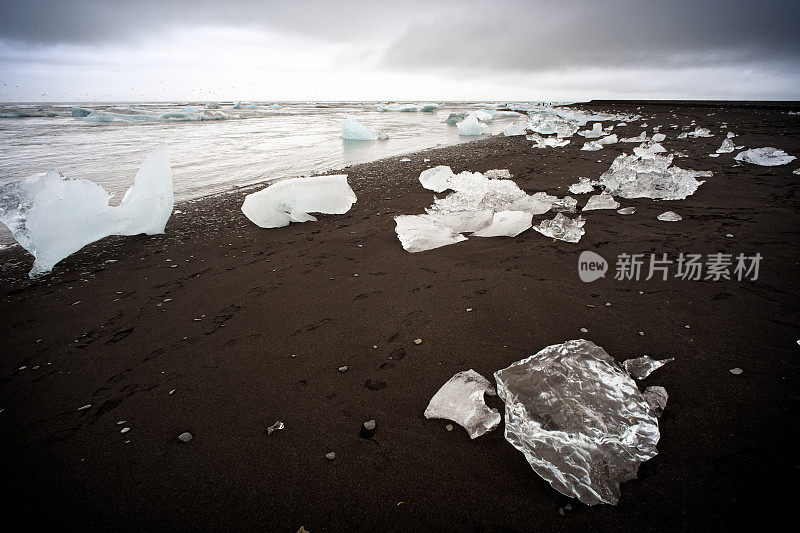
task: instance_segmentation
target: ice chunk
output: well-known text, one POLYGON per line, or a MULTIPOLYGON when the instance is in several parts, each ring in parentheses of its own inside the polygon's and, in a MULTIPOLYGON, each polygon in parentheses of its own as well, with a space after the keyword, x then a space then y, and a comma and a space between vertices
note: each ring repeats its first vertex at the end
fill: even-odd
POLYGON ((89 109, 78 107, 72 107, 71 110, 71 116, 74 117, 85 117, 91 114, 92 111, 89 109))
POLYGON ((661 133, 655 133, 652 137, 652 141, 658 143, 662 142, 666 139, 666 135, 661 133))
POLYGON ((651 411, 656 418, 660 418, 666 407, 668 399, 667 391, 662 386, 651 386, 646 388, 642 394, 651 409, 651 411))
POLYGON ((612 134, 599 139, 596 142, 601 145, 605 146, 606 145, 613 144, 619 142, 618 137, 616 134, 612 134))
POLYGON ((603 145, 596 141, 589 141, 585 142, 581 149, 581 150, 586 151, 594 151, 601 150, 603 149, 603 145))
POLYGON ((577 243, 585 232, 583 228, 585 221, 580 215, 573 220, 567 217, 562 213, 559 213, 551 220, 544 220, 537 226, 532 227, 534 230, 546 236, 556 239, 572 243, 577 243))
POLYGON ((429 104, 425 104, 420 107, 420 111, 425 112, 433 112, 437 110, 443 106, 441 104, 431 103, 427 103, 429 104))
POLYGON ((598 182, 606 188, 608 193, 625 198, 638 198, 642 197, 665 200, 675 200, 684 199, 694 193, 704 181, 698 181, 695 177, 710 177, 713 173, 681 169, 672 165, 673 155, 662 156, 654 154, 643 157, 632 155, 620 154, 613 162, 609 170, 602 174, 598 182))
POLYGON ((709 129, 703 128, 697 126, 694 131, 686 133, 687 135, 695 138, 702 137, 713 137, 709 129))
POLYGON ((636 210, 635 207, 624 207, 626 208, 621 208, 617 210, 617 214, 618 213, 622 215, 629 215, 634 214, 636 210))
POLYGON ((526 136, 526 139, 533 141, 536 143, 533 147, 535 148, 562 147, 568 145, 570 142, 570 140, 561 138, 557 136, 543 137, 535 132, 534 134, 526 136))
POLYGON ((730 153, 734 151, 735 147, 734 143, 730 138, 726 138, 722 143, 720 147, 715 151, 718 154, 730 153))
POLYGON ((526 134, 526 123, 522 122, 516 122, 508 125, 504 128, 503 133, 504 136, 520 136, 526 134))
POLYGON ((468 239, 431 215, 401 215, 395 217, 396 227, 396 233, 404 249, 409 252, 414 253, 429 250, 463 241, 468 239))
POLYGON ((378 108, 379 111, 384 111, 407 112, 415 112, 420 110, 421 106, 411 103, 407 103, 405 104, 393 104, 379 105, 378 108))
POLYGON ((464 113, 451 113, 445 121, 447 124, 454 125, 462 121, 466 118, 466 114, 464 113))
POLYGON ((614 200, 613 196, 604 192, 604 193, 590 197, 583 209, 583 211, 607 209, 616 209, 621 205, 616 201, 614 200))
POLYGON ((642 131, 639 135, 635 137, 625 138, 620 139, 620 142, 631 143, 639 143, 647 141, 646 131, 642 131))
POLYGON ((726 138, 730 139, 735 137, 737 135, 733 132, 729 131, 726 135, 726 138))
POLYGON ((495 116, 496 112, 495 111, 481 110, 476 110, 468 113, 468 117, 469 115, 476 117, 480 121, 485 122, 489 122, 493 120, 495 116))
POLYGON ((781 149, 770 147, 751 149, 741 152, 735 156, 735 160, 762 166, 778 166, 787 164, 796 159, 796 157, 789 155, 781 149))
POLYGON ((373 141, 379 139, 379 133, 366 127, 353 118, 348 118, 342 120, 342 136, 344 140, 373 141))
POLYGON ((488 380, 478 373, 471 369, 456 374, 442 386, 430 401, 423 415, 428 419, 434 418, 451 420, 465 428, 472 440, 496 428, 499 424, 502 418, 498 411, 487 406, 484 401, 484 394, 491 396, 496 396, 495 389, 488 380))
POLYGON ((438 166, 426 170, 421 173, 419 177, 419 180, 423 187, 438 193, 445 191, 451 187, 451 183, 455 175, 449 166, 438 166))
POLYGON ((326 176, 291 178, 276 181, 264 189, 246 196, 241 208, 246 217, 262 228, 274 228, 286 226, 291 222, 317 221, 310 213, 345 214, 356 201, 356 195, 347 183, 347 175, 330 175, 326 176))
POLYGON ((565 196, 561 199, 557 199, 553 200, 551 209, 555 212, 565 212, 574 213, 577 208, 577 200, 569 196, 565 196))
POLYGON ((573 194, 585 194, 594 192, 594 184, 590 179, 585 177, 579 178, 579 182, 569 186, 569 192, 573 194))
POLYGON ((0 221, 7 226, 19 244, 36 258, 29 276, 34 277, 50 272, 55 264, 90 243, 111 235, 159 234, 163 232, 174 206, 173 186, 168 147, 163 145, 158 147, 147 157, 119 205, 115 207, 109 205, 110 195, 100 186, 88 180, 64 178, 60 173, 54 171, 34 175, 29 178, 0 186, 0 221))
POLYGON ((602 127, 602 123, 598 122, 594 122, 592 130, 587 130, 577 131, 578 135, 582 136, 588 139, 603 137, 605 134, 602 127))
POLYGON ((474 115, 470 114, 463 121, 458 123, 457 126, 459 131, 459 135, 466 136, 479 136, 485 134, 489 134, 489 128, 474 115))
POLYGON ((653 155, 660 153, 665 153, 666 150, 661 144, 652 142, 648 142, 634 148, 634 153, 637 157, 644 158, 652 158, 653 155))
POLYGON ((622 363, 622 367, 633 377, 640 380, 645 378, 651 374, 654 371, 670 362, 674 361, 674 358, 672 358, 661 360, 655 360, 646 355, 641 357, 626 360, 622 363))
POLYGON ((658 422, 646 400, 630 377, 601 347, 582 339, 546 347, 536 354, 495 373, 499 396, 505 401, 505 438, 524 455, 534 471, 564 495, 577 498, 588 506, 600 503, 617 504, 620 494, 620 483, 634 479, 640 464, 657 455, 656 446, 660 437, 658 422))
POLYGON ((662 213, 657 216, 657 219, 661 221, 677 222, 682 220, 682 217, 678 214, 672 211, 668 211, 662 213))
POLYGON ((800 175, 800 168, 798 168, 793 171, 794 176, 795 175, 800 175))
POLYGON ((501 236, 514 237, 527 230, 532 226, 532 213, 524 211, 503 210, 494 214, 492 221, 489 225, 473 234, 473 236, 484 237, 497 237, 501 236))

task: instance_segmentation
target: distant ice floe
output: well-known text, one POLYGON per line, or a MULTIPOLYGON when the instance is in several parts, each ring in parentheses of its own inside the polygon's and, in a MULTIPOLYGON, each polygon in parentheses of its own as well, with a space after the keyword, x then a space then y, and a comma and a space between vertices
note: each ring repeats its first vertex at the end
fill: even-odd
POLYGON ((668 211, 658 214, 657 219, 661 221, 676 222, 682 220, 682 216, 678 214, 673 211, 668 211))
POLYGON ((138 123, 161 122, 192 122, 226 120, 228 116, 218 111, 210 110, 198 110, 194 108, 184 108, 162 113, 153 113, 130 108, 109 108, 105 110, 94 110, 87 114, 80 114, 75 118, 85 122, 108 123, 138 123))
POLYGON ((615 201, 612 195, 603 192, 602 194, 591 196, 582 210, 583 211, 611 209, 616 209, 620 206, 619 202, 615 201))
POLYGON ((559 240, 572 243, 577 243, 586 232, 583 228, 585 221, 581 216, 571 219, 562 213, 558 213, 552 220, 544 220, 537 226, 533 226, 534 230, 548 237, 559 240))
POLYGON ((686 170, 672 166, 673 154, 662 156, 645 151, 635 155, 622 154, 615 159, 609 169, 600 176, 599 182, 609 194, 625 198, 650 198, 662 200, 680 200, 692 195, 704 181, 698 181, 696 177, 712 177, 712 172, 686 170))
POLYGON ((772 147, 766 147, 762 148, 754 148, 741 152, 735 156, 734 160, 762 166, 779 166, 787 164, 795 160, 796 156, 788 155, 785 151, 772 147))
POLYGON ((69 179, 54 171, 34 175, 26 179, 0 186, 0 221, 7 226, 18 243, 36 257, 29 277, 36 277, 50 272, 55 264, 88 244, 111 235, 133 235, 144 233, 150 235, 163 233, 174 206, 173 185, 168 146, 160 145, 148 156, 137 173, 133 184, 126 192, 118 206, 109 206, 110 195, 99 184, 83 179, 69 179))
POLYGON ((286 226, 291 222, 305 222, 318 220, 309 213, 343 214, 348 212, 356 200, 356 195, 347 182, 347 175, 321 176, 293 178, 276 181, 264 189, 246 196, 241 209, 247 218, 262 228, 274 228, 286 226))
POLYGON ((75 118, 84 117, 90 115, 92 112, 92 110, 84 108, 78 107, 72 107, 71 110, 70 115, 75 118))
POLYGON ((480 374, 471 369, 467 371, 459 372, 447 381, 431 399, 424 413, 427 419, 433 418, 450 420, 462 426, 468 433, 472 440, 494 429, 500 424, 502 417, 497 409, 489 408, 485 403, 483 395, 496 396, 496 391, 490 382, 480 374))
MULTIPOLYGON (((495 373, 498 395, 505 403, 505 439, 524 455, 533 470, 559 492, 589 505, 618 503, 621 483, 635 479, 639 465, 655 456, 660 434, 655 410, 625 370, 602 348, 587 340, 577 339, 548 347, 495 373)), ((666 395, 654 394, 662 400, 655 403, 666 406, 666 395)))
POLYGON ((420 111, 422 107, 421 105, 410 103, 397 103, 393 104, 381 104, 377 106, 378 111, 393 112, 413 112, 420 111))
POLYGON ((346 140, 369 141, 388 139, 388 135, 384 133, 380 133, 365 126, 360 123, 354 118, 349 117, 342 120, 342 138, 346 140))

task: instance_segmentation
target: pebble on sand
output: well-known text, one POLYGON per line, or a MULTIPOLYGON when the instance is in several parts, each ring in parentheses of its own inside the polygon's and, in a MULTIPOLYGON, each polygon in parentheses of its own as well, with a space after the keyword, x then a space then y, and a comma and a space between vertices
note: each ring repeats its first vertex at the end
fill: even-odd
POLYGON ((418 345, 422 344, 423 340, 420 338, 418 338, 414 340, 414 344, 418 345))
POLYGON ((588 333, 588 329, 584 327, 582 327, 578 330, 583 333, 588 333))
POLYGON ((90 409, 92 406, 92 404, 87 404, 82 406, 77 409, 79 411, 90 409))
POLYGON ((125 427, 121 429, 120 433, 124 434, 130 431, 131 428, 129 427, 125 427))
POLYGON ((348 366, 342 366, 338 368, 338 371, 342 373, 346 372, 348 370, 348 366))
POLYGON ((334 452, 330 452, 325 455, 325 457, 326 459, 331 461, 336 459, 336 453, 334 452))
POLYGON ((740 368, 736 367, 736 368, 731 369, 728 371, 732 374, 737 375, 741 375, 743 372, 744 371, 740 368))
POLYGON ((453 430, 454 428, 455 427, 451 424, 447 424, 445 427, 445 429, 449 432, 453 430))
POLYGON ((188 432, 183 432, 185 433, 181 433, 178 437, 178 440, 185 443, 190 441, 194 438, 192 434, 188 432))

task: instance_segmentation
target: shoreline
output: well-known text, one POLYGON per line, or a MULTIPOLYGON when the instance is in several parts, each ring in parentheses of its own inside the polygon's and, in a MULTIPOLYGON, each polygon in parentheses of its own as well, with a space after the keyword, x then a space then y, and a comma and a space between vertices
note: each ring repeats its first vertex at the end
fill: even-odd
MULTIPOLYGON (((798 421, 800 417, 798 346, 800 279, 800 187, 792 164, 781 167, 734 166, 732 153, 709 159, 729 130, 747 147, 774 146, 800 156, 800 121, 774 109, 721 108, 710 117, 705 109, 637 105, 645 119, 614 131, 624 137, 639 134, 641 122, 662 126, 667 150, 687 152, 675 166, 714 172, 693 196, 681 201, 623 200, 637 212, 627 217, 608 210, 584 213, 586 234, 578 244, 555 242, 529 229, 515 238, 477 238, 415 255, 403 251, 394 232, 394 215, 422 213, 436 195, 418 185, 420 171, 444 163, 456 172, 507 169, 523 190, 563 196, 580 175, 595 179, 631 144, 615 144, 597 152, 582 152, 577 135, 566 148, 533 150, 525 137, 491 137, 342 168, 359 199, 346 215, 321 215, 317 221, 268 230, 255 227, 239 210, 243 196, 264 183, 178 204, 163 236, 108 237, 73 254, 41 280, 27 280, 31 260, 20 250, 0 250, 0 317, 6 325, 0 344, 0 460, 11 495, 5 502, 7 516, 36 527, 68 525, 88 530, 202 528, 331 531, 354 530, 683 530, 776 523, 791 516, 798 421), (588 507, 560 495, 534 473, 522 455, 503 438, 502 428, 471 441, 462 428, 421 415, 431 397, 454 373, 471 368, 486 376, 547 346, 578 338, 590 339, 618 360, 645 355, 676 359, 639 384, 664 386, 669 394, 656 457, 640 466, 638 479, 623 484, 620 505, 588 507), (577 276, 578 254, 591 249, 610 259, 624 253, 762 253, 764 259, 758 281, 616 280, 611 276, 585 284, 577 276), (670 124, 689 125, 711 127, 716 137, 678 140, 670 124), (670 209, 683 215, 681 223, 660 223, 655 216, 670 209), (373 418, 378 426, 370 439, 358 435, 362 423, 373 418), (270 435, 266 430, 278 420, 286 427, 270 435), (195 438, 184 444, 176 437, 187 430, 195 438)), ((492 408, 504 409, 498 398, 486 398, 492 408)), ((574 195, 583 206, 588 195, 574 195)))

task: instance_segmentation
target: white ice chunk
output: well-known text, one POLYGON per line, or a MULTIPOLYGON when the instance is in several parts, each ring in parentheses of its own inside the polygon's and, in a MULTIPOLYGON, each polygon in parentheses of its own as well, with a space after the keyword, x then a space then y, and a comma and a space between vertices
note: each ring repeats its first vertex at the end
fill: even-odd
POLYGON ((505 401, 505 438, 524 455, 534 471, 564 495, 577 498, 588 506, 600 503, 617 504, 620 494, 620 483, 634 479, 640 464, 655 456, 660 435, 657 419, 647 401, 628 374, 600 347, 591 342, 580 339, 546 347, 535 355, 517 362, 495 373, 499 397, 505 401))
POLYGON ((379 139, 379 133, 363 125, 353 118, 349 117, 342 120, 342 136, 344 140, 373 141, 379 139))
POLYGON ((626 208, 621 208, 617 210, 617 214, 618 213, 622 215, 630 215, 635 213, 636 209, 635 207, 624 207, 626 208))
POLYGON ((479 136, 485 134, 489 134, 489 128, 474 115, 470 113, 463 121, 458 123, 457 126, 459 131, 459 135, 466 136, 479 136))
POLYGON ((502 418, 498 411, 487 406, 484 401, 484 394, 491 396, 496 396, 495 389, 488 380, 475 371, 471 369, 456 374, 442 386, 430 401, 423 415, 428 419, 434 418, 452 420, 466 429, 471 439, 478 437, 496 428, 499 424, 502 418))
POLYGON ((687 136, 696 137, 694 138, 703 137, 713 137, 709 129, 697 126, 694 131, 687 133, 687 136))
POLYGON ((586 151, 594 151, 601 150, 603 149, 603 145, 596 141, 589 141, 585 142, 581 149, 581 150, 586 151))
POLYGON ((605 133, 600 122, 595 122, 591 130, 585 130, 577 131, 578 135, 582 136, 588 139, 603 137, 605 133))
POLYGON ((419 177, 419 180, 423 187, 438 193, 445 191, 451 187, 451 182, 455 175, 449 166, 438 166, 426 170, 421 173, 419 177))
POLYGON ((535 132, 534 134, 526 136, 526 139, 535 142, 534 148, 562 147, 568 145, 570 142, 570 140, 561 138, 557 136, 543 137, 535 132))
POLYGON ((666 139, 666 135, 661 133, 655 133, 652 137, 652 141, 658 143, 662 142, 666 139))
POLYGON ((652 158, 653 155, 660 153, 665 153, 666 149, 659 143, 649 142, 634 148, 634 153, 637 157, 644 158, 652 158))
POLYGON ((137 173, 132 186, 128 189, 119 205, 115 207, 109 205, 110 195, 100 186, 88 180, 64 178, 60 173, 54 171, 34 175, 24 180, 9 183, 0 187, 0 221, 7 226, 19 244, 36 258, 29 276, 34 277, 50 272, 55 264, 90 243, 111 235, 162 234, 174 207, 173 185, 168 146, 160 145, 148 156, 137 173))
POLYGON ((796 159, 795 156, 788 155, 785 151, 771 147, 751 149, 741 152, 735 156, 735 160, 762 166, 778 166, 787 164, 796 159))
POLYGON ((580 215, 573 220, 567 217, 562 213, 559 213, 551 220, 544 220, 537 226, 532 227, 534 230, 546 236, 556 239, 572 243, 577 243, 585 232, 583 228, 585 221, 580 215))
POLYGON ((317 221, 310 213, 345 214, 356 201, 356 195, 347 183, 347 175, 330 175, 324 176, 290 178, 276 181, 264 189, 246 196, 241 208, 246 217, 262 228, 274 228, 286 226, 291 222, 317 221))
POLYGON ((612 134, 601 138, 596 141, 594 141, 603 146, 607 145, 612 144, 619 142, 618 137, 616 134, 612 134))
POLYGON ((668 211, 658 214, 657 219, 661 221, 677 222, 682 220, 682 216, 678 214, 673 211, 668 211))
POLYGON ((413 112, 420 111, 421 106, 411 103, 402 104, 401 102, 397 104, 383 104, 378 106, 377 109, 380 111, 413 112))
POLYGON ((631 376, 639 380, 646 378, 648 376, 654 371, 670 362, 674 361, 674 358, 659 360, 655 360, 646 355, 641 357, 624 360, 622 366, 631 376))
POLYGON ((729 138, 725 138, 720 147, 716 151, 717 155, 718 154, 730 153, 734 151, 735 147, 733 141, 729 138))
POLYGON ((593 183, 590 179, 585 177, 580 177, 578 183, 573 184, 569 186, 569 192, 573 194, 585 194, 594 192, 595 187, 593 183))
POLYGON ((520 136, 526 134, 526 122, 516 122, 507 125, 502 132, 504 136, 520 136))
POLYGON ((693 194, 703 182, 695 179, 697 177, 710 177, 713 173, 681 169, 672 165, 673 155, 661 156, 654 154, 647 157, 641 157, 634 155, 621 154, 613 162, 608 171, 601 175, 599 182, 611 194, 625 198, 638 198, 642 197, 665 200, 675 200, 684 199, 693 194))
POLYGON ((469 115, 473 116, 482 122, 489 122, 493 120, 495 116, 495 111, 480 110, 476 110, 468 113, 468 117, 469 115))
POLYGON ((726 136, 726 138, 730 139, 735 137, 737 135, 733 132, 729 131, 726 136))
POLYGON ((647 141, 646 131, 642 131, 639 135, 635 137, 625 138, 620 139, 620 142, 631 143, 639 143, 647 141))
POLYGON ((604 193, 590 197, 583 209, 583 211, 608 209, 616 209, 620 206, 619 202, 614 200, 613 196, 604 192, 604 193))
POLYGON ((646 388, 642 394, 649 406, 652 412, 656 418, 660 418, 666 407, 668 399, 667 391, 662 386, 651 386, 646 388))
POLYGON ((532 213, 524 211, 519 211, 506 210, 495 213, 490 224, 479 231, 473 233, 473 236, 484 237, 497 237, 501 236, 514 237, 527 230, 532 226, 532 213))
POLYGON ((402 215, 395 217, 396 227, 395 231, 404 249, 409 252, 414 253, 433 249, 467 240, 464 236, 456 232, 452 228, 429 215, 402 215))

